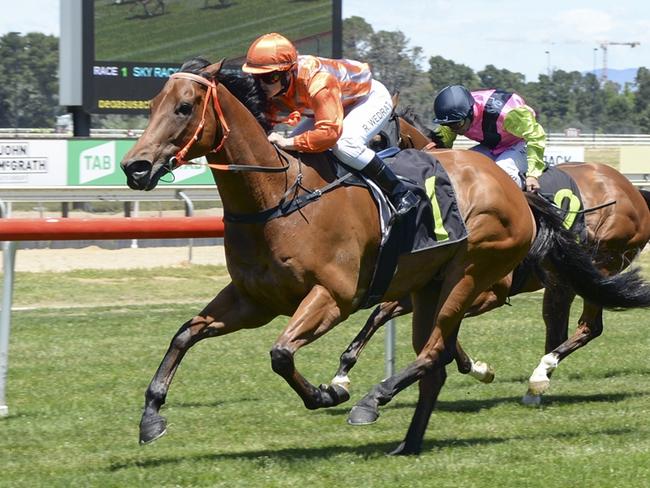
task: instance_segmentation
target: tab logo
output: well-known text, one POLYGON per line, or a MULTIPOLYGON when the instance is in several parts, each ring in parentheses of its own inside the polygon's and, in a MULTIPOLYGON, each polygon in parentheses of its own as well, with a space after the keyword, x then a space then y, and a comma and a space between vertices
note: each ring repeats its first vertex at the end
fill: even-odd
POLYGON ((113 141, 82 151, 79 157, 79 183, 82 184, 110 175, 115 171, 115 142, 113 141))

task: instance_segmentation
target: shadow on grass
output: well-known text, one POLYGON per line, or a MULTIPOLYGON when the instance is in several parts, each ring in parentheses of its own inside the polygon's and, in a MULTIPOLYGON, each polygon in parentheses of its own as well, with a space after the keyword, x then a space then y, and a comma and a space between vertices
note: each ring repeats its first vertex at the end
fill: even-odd
MULTIPOLYGON (((160 466, 190 462, 216 462, 222 460, 240 460, 253 461, 262 458, 269 458, 291 463, 314 459, 327 459, 344 454, 352 454, 367 460, 382 457, 397 447, 401 439, 390 442, 369 443, 362 446, 354 446, 338 445, 319 447, 249 450, 226 453, 215 453, 184 456, 178 456, 111 463, 107 470, 113 472, 131 468, 154 468, 160 466)), ((507 437, 474 437, 476 438, 426 440, 423 444, 422 454, 426 455, 430 451, 440 450, 450 448, 465 448, 472 449, 479 447, 500 444, 513 441, 528 441, 548 436, 541 433, 537 435, 515 435, 507 437)), ((588 433, 592 435, 605 435, 609 436, 630 435, 634 429, 605 429, 588 433)), ((574 432, 567 432, 555 433, 554 437, 566 439, 585 436, 586 432, 582 430, 574 432)))
MULTIPOLYGON (((503 405, 521 404, 521 396, 509 396, 496 398, 471 400, 447 401, 438 401, 434 411, 468 413, 476 413, 481 411, 491 409, 503 405)), ((588 403, 605 402, 610 403, 623 401, 630 398, 647 396, 645 393, 612 393, 610 394, 559 395, 544 395, 542 402, 542 406, 554 404, 567 404, 588 403)), ((415 402, 393 402, 381 410, 400 409, 408 409, 413 410, 415 407, 415 402)), ((350 403, 347 407, 344 406, 323 410, 323 413, 334 416, 347 414, 354 404, 350 403)))
MULTIPOLYGON (((393 442, 368 443, 362 446, 353 446, 337 445, 322 447, 315 447, 272 449, 266 449, 225 453, 216 453, 185 456, 176 456, 152 459, 136 460, 113 463, 108 467, 108 471, 117 471, 134 467, 141 468, 147 468, 187 462, 215 462, 221 460, 255 460, 261 458, 269 458, 294 462, 309 459, 326 459, 345 454, 353 454, 365 459, 377 458, 386 454, 396 448, 401 439, 393 442)), ((456 446, 477 446, 502 443, 511 440, 507 438, 473 438, 460 440, 450 439, 424 441, 423 453, 433 449, 441 449, 456 446)))
POLYGON ((180 409, 185 408, 217 407, 230 404, 247 403, 255 403, 259 404, 262 400, 261 398, 245 397, 244 398, 228 399, 217 400, 210 402, 185 402, 181 401, 168 403, 167 406, 180 409))

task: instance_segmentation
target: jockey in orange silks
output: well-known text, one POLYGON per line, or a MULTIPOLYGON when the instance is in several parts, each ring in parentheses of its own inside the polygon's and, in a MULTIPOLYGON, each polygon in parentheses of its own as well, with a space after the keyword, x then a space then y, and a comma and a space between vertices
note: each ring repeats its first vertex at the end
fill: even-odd
POLYGON ((258 78, 271 103, 268 119, 272 124, 285 123, 296 126, 287 138, 278 133, 271 133, 268 139, 280 148, 305 152, 321 152, 329 149, 344 163, 361 172, 379 186, 389 197, 399 216, 405 214, 418 203, 419 197, 409 191, 384 162, 366 145, 387 124, 393 108, 390 95, 385 87, 378 81, 374 80, 367 64, 345 59, 337 60, 307 55, 299 55, 294 45, 280 34, 270 33, 257 38, 249 48, 243 70, 258 78))

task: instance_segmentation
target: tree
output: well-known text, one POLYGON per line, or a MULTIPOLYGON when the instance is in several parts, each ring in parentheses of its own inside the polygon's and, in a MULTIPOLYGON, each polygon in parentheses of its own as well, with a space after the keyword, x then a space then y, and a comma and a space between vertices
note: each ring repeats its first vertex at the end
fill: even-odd
POLYGON ((570 127, 576 127, 584 131, 611 132, 650 132, 650 71, 645 68, 638 69, 635 92, 630 86, 621 88, 618 84, 607 83, 602 86, 593 74, 556 70, 550 75, 540 75, 537 81, 527 83, 523 74, 489 65, 476 73, 469 67, 439 56, 433 56, 428 60, 429 66, 428 71, 423 71, 420 64, 421 51, 419 47, 409 48, 408 40, 401 31, 375 31, 362 17, 352 17, 344 20, 343 38, 344 56, 371 63, 374 75, 393 92, 400 90, 400 104, 413 106, 414 110, 428 121, 431 117, 433 100, 437 92, 445 86, 452 84, 461 84, 472 90, 483 88, 499 88, 521 94, 535 111, 547 132, 561 132, 570 127))
POLYGON ((650 70, 644 67, 643 67, 638 70, 636 78, 636 86, 637 90, 634 99, 634 110, 637 115, 636 117, 639 130, 646 133, 650 132, 650 70))
POLYGON ((411 85, 415 80, 419 71, 418 64, 421 57, 421 48, 417 47, 408 49, 409 40, 399 31, 392 32, 386 31, 380 31, 371 35, 369 46, 365 60, 371 65, 374 77, 381 81, 391 93, 411 85))
POLYGON ((354 16, 343 20, 343 37, 342 42, 343 58, 359 60, 365 59, 367 53, 369 49, 370 39, 374 33, 373 29, 362 17, 354 16))
POLYGON ((504 69, 499 69, 490 64, 477 73, 480 79, 482 87, 489 88, 497 88, 509 91, 520 93, 525 85, 525 74, 514 72, 504 69))
POLYGON ((54 127, 57 115, 63 112, 58 105, 58 38, 40 33, 30 33, 23 36, 16 32, 12 32, 0 37, 0 127, 54 127))
POLYGON ((455 63, 454 61, 448 60, 440 56, 434 56, 429 59, 429 70, 428 72, 431 84, 436 93, 447 85, 457 84, 461 84, 470 90, 481 89, 481 81, 471 68, 465 65, 455 63))

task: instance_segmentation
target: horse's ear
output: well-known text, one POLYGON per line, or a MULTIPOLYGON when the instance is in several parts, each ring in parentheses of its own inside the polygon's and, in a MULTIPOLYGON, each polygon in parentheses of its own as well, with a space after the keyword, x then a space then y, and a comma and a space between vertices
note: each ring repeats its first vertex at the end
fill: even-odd
POLYGON ((208 74, 209 74, 211 79, 215 79, 215 78, 218 74, 222 68, 222 66, 226 58, 222 58, 221 60, 216 63, 210 65, 205 68, 204 72, 208 74))
POLYGON ((399 101, 400 93, 401 92, 397 91, 392 95, 392 100, 393 108, 394 110, 397 108, 399 101))
POLYGON ((399 103, 399 90, 397 90, 393 95, 391 98, 391 99, 393 102, 393 112, 397 107, 397 106, 399 103))

